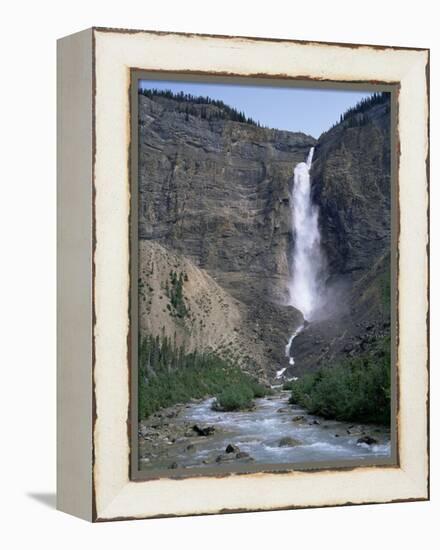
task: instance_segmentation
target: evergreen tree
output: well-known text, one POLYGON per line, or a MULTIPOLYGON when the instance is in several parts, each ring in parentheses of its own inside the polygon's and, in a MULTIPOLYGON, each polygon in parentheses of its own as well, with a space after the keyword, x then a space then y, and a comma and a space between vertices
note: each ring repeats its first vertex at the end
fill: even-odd
POLYGON ((217 109, 210 109, 209 114, 209 120, 215 120, 220 119, 246 123, 251 125, 260 126, 260 124, 256 122, 250 117, 246 117, 245 113, 225 104, 223 101, 213 99, 207 96, 194 96, 191 94, 180 92, 174 93, 170 90, 163 90, 142 88, 138 93, 153 100, 163 98, 186 104, 180 109, 187 122, 189 119, 189 115, 197 116, 203 119, 208 119, 208 115, 207 106, 211 106, 217 109), (199 110, 194 107, 198 105, 202 106, 199 110))

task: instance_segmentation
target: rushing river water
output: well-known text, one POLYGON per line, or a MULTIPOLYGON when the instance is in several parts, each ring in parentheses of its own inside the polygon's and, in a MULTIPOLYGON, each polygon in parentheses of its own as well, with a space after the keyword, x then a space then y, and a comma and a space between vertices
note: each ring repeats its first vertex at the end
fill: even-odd
POLYGON ((301 409, 288 404, 289 392, 282 392, 272 397, 257 399, 255 409, 247 412, 219 412, 212 409, 213 399, 191 404, 182 409, 172 421, 171 435, 157 443, 154 454, 144 454, 145 458, 140 461, 141 469, 172 467, 201 467, 215 464, 219 456, 225 456, 225 449, 230 444, 236 446, 240 452, 248 453, 255 463, 275 464, 288 463, 311 463, 355 459, 361 460, 369 458, 390 456, 390 442, 389 431, 382 427, 326 420, 307 414, 301 409), (214 426, 215 430, 213 434, 206 437, 178 437, 173 441, 172 432, 177 433, 182 426, 195 426, 214 426), (367 434, 378 442, 373 444, 358 443, 358 439, 367 434), (282 438, 294 438, 295 446, 279 446, 282 438))

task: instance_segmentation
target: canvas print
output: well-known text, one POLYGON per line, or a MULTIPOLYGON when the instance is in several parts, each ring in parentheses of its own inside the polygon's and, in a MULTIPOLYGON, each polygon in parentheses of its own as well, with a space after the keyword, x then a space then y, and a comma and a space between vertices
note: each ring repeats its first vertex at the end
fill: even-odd
POLYGON ((225 82, 138 80, 138 157, 137 161, 138 249, 138 465, 140 472, 172 471, 233 471, 238 468, 302 467, 351 462, 370 464, 392 457, 392 343, 391 226, 392 184, 391 93, 385 90, 279 86, 225 82))

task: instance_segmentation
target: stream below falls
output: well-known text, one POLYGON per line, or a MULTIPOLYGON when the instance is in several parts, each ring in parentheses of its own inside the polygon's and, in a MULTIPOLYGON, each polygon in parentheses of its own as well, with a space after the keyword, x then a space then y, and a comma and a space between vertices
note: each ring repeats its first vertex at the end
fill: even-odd
POLYGON ((308 414, 302 409, 288 403, 290 392, 282 391, 274 395, 255 400, 255 409, 243 412, 220 412, 212 409, 213 398, 185 405, 177 405, 164 410, 140 423, 139 436, 139 465, 141 470, 213 466, 220 464, 251 463, 257 464, 310 463, 356 459, 360 461, 377 457, 386 458, 390 456, 390 431, 385 427, 327 420, 308 414), (213 427, 213 433, 205 436, 198 434, 194 427, 202 428, 213 427), (357 441, 366 436, 373 440, 370 444, 357 441), (232 446, 233 450, 226 452, 227 446, 232 446))

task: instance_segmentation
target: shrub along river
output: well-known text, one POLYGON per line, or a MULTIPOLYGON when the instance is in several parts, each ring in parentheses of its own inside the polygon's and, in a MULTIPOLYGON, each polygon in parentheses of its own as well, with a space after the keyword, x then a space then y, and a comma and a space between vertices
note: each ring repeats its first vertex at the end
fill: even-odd
POLYGON ((390 456, 390 431, 382 426, 350 423, 324 419, 308 414, 302 409, 288 403, 290 392, 281 391, 273 395, 255 400, 255 406, 252 410, 237 412, 220 412, 212 409, 214 398, 193 402, 186 405, 176 405, 154 414, 139 424, 139 465, 141 470, 149 470, 200 467, 211 467, 222 464, 252 463, 256 464, 311 463, 355 459, 360 461, 373 458, 386 458, 390 456))

